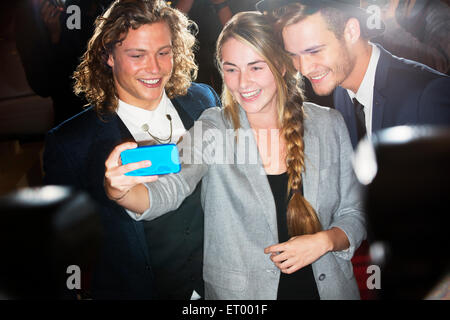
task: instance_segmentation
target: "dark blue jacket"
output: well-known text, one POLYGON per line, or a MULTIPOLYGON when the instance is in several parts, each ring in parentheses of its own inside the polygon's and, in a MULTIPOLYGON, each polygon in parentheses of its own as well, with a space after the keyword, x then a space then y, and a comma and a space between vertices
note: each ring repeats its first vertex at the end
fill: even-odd
MULTIPOLYGON (((383 128, 403 125, 426 124, 450 126, 450 78, 422 64, 413 61, 400 58, 392 55, 379 46, 381 52, 376 71, 373 100, 372 127, 373 132, 383 128)), ((346 90, 341 87, 337 87, 334 94, 334 107, 342 113, 351 137, 353 148, 357 143, 356 121, 353 104, 346 90)))
MULTIPOLYGON (((93 297, 101 299, 147 299, 160 298, 189 299, 194 289, 202 294, 203 214, 200 202, 199 190, 189 197, 178 210, 168 214, 166 218, 144 223, 133 221, 120 206, 106 197, 103 185, 106 159, 115 146, 125 141, 134 141, 131 134, 116 113, 109 114, 100 119, 91 107, 53 129, 47 134, 44 155, 45 184, 68 185, 87 192, 97 201, 104 231, 104 239, 98 262, 93 272, 91 287, 93 297)), ((204 110, 221 104, 217 95, 208 85, 193 83, 186 95, 171 100, 185 126, 188 130, 204 110)))

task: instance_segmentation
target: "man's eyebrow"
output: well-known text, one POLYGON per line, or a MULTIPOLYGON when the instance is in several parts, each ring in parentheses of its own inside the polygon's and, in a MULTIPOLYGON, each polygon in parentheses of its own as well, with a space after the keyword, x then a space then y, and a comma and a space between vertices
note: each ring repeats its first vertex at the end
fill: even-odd
POLYGON ((170 44, 163 46, 158 49, 158 51, 160 51, 169 48, 167 49, 172 49, 172 45, 170 44))
POLYGON ((322 48, 326 46, 323 44, 321 45, 316 45, 306 49, 301 52, 303 53, 310 53, 322 48))
MULTIPOLYGON (((316 45, 301 51, 300 53, 303 54, 311 53, 323 48, 324 47, 327 45, 316 45)), ((298 54, 288 51, 289 50, 285 50, 286 53, 291 56, 295 56, 298 54)))
POLYGON ((148 50, 136 48, 128 48, 130 49, 126 49, 125 52, 132 52, 130 51, 136 52, 134 51, 141 52, 145 52, 148 50))
MULTIPOLYGON (((140 52, 147 52, 147 50, 146 49, 138 48, 128 48, 130 49, 126 49, 125 52, 131 52, 129 51, 137 52, 135 51, 140 52)), ((156 51, 160 51, 163 50, 167 48, 172 49, 172 45, 168 45, 161 47, 156 51)))

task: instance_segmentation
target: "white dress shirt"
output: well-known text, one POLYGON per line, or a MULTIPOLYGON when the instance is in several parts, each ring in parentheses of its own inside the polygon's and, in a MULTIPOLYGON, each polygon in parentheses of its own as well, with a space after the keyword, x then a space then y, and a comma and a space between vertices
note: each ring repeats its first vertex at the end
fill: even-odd
POLYGON ((156 109, 152 111, 145 110, 145 109, 128 104, 119 99, 117 114, 124 123, 138 144, 142 145, 161 144, 157 141, 150 136, 149 132, 154 136, 163 141, 164 144, 169 143, 177 143, 179 138, 186 132, 186 130, 175 108, 170 100, 164 92, 160 102, 156 109), (170 137, 170 121, 166 118, 168 113, 172 119, 172 139, 169 141, 165 140, 170 137), (148 125, 148 131, 143 130, 143 125, 148 125))
POLYGON ((380 57, 380 49, 376 46, 371 43, 370 44, 372 47, 372 51, 370 61, 364 77, 358 90, 356 94, 347 88, 347 92, 351 100, 355 98, 364 106, 365 120, 367 135, 369 139, 371 138, 372 128, 372 121, 373 99, 374 86, 375 82, 375 77, 377 65, 380 57))

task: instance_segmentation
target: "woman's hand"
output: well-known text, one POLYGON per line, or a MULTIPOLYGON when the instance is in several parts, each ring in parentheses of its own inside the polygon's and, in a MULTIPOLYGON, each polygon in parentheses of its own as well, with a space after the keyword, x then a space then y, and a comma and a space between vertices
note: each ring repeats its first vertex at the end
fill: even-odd
POLYGON ((127 165, 122 165, 120 155, 121 152, 128 149, 133 149, 137 147, 137 143, 133 142, 126 142, 115 147, 114 149, 108 157, 105 163, 106 168, 104 186, 105 184, 105 191, 108 198, 117 202, 118 202, 125 198, 131 189, 137 185, 147 182, 152 182, 157 180, 159 176, 126 176, 125 173, 138 169, 151 166, 151 161, 144 161, 126 164, 127 165))
POLYGON ((264 251, 267 254, 271 253, 270 258, 274 263, 283 273, 290 274, 314 262, 330 250, 330 245, 326 236, 323 232, 319 232, 312 235, 306 235, 293 237, 286 242, 277 244, 266 248, 264 251))

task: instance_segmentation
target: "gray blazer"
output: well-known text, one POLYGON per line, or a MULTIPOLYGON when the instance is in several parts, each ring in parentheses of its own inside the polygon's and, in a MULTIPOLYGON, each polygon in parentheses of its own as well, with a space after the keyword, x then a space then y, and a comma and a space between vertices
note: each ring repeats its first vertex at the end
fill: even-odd
MULTIPOLYGON (((128 212, 136 220, 152 220, 168 211, 176 209, 195 188, 196 184, 202 179, 202 204, 205 214, 204 269, 205 293, 206 299, 276 299, 280 273, 278 269, 264 252, 264 248, 279 242, 278 238, 275 202, 257 150, 257 146, 244 111, 240 113, 241 125, 236 140, 231 122, 224 118, 223 108, 212 108, 205 111, 179 145, 182 161, 181 173, 161 177, 157 182, 146 185, 149 190, 151 207, 140 216, 128 212)), ((354 276, 350 259, 366 235, 360 188, 353 171, 350 159, 352 148, 347 130, 341 115, 337 111, 305 102, 305 132, 304 137, 305 149, 304 196, 316 210, 324 230, 337 226, 346 233, 351 246, 345 251, 327 253, 311 265, 321 299, 359 299, 359 292, 354 276)))

